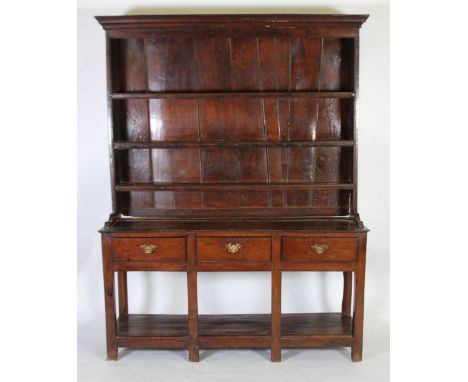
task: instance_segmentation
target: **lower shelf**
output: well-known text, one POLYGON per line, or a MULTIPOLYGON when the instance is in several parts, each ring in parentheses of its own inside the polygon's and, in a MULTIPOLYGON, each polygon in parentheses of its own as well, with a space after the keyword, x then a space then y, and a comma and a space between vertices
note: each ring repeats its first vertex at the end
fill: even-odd
MULTIPOLYGON (((269 348, 271 344, 271 314, 250 314, 248 315, 199 315, 198 320, 199 348, 269 348)), ((303 313, 299 314, 281 314, 281 347, 286 348, 348 346, 352 346, 353 342, 352 329, 352 318, 338 313, 303 313)), ((186 348, 188 337, 188 315, 149 315, 131 314, 127 316, 120 316, 117 321, 117 346, 133 348, 186 348)))

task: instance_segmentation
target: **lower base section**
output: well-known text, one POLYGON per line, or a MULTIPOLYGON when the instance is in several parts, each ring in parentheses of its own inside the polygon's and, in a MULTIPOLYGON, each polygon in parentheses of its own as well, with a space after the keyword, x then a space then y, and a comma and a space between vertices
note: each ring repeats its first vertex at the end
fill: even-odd
MULTIPOLYGON (((253 314, 251 315, 198 315, 198 340, 200 348, 271 348, 271 314, 253 314)), ((354 342, 352 331, 352 318, 338 313, 320 313, 304 314, 281 314, 281 348, 300 348, 353 346, 354 342)), ((117 327, 116 346, 132 348, 155 348, 184 349, 188 348, 188 315, 141 315, 131 314, 124 316, 120 316, 117 321, 117 327)))

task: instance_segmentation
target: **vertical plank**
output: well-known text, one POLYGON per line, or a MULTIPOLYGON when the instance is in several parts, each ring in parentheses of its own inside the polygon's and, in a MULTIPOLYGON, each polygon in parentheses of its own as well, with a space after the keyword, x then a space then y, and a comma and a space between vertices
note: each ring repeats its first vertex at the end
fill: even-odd
POLYGON ((231 38, 232 80, 232 91, 244 91, 261 90, 261 83, 258 53, 257 38, 231 38))
POLYGON ((288 149, 287 174, 287 181, 296 182, 307 182, 316 180, 316 171, 315 158, 314 153, 316 148, 312 147, 292 147, 288 149))
POLYGON ((125 108, 123 118, 126 128, 126 133, 128 141, 146 141, 150 140, 150 125, 148 117, 149 116, 148 105, 147 100, 137 99, 129 99, 126 101, 125 108))
POLYGON ((204 178, 201 180, 204 182, 225 182, 223 183, 238 182, 240 175, 240 170, 239 163, 237 159, 237 152, 235 148, 231 147, 206 147, 202 149, 204 153, 203 174, 204 178))
POLYGON ((150 122, 151 141, 174 141, 178 140, 187 141, 198 141, 198 113, 197 100, 193 99, 153 99, 149 101, 150 122))
POLYGON ((316 147, 314 151, 315 152, 314 175, 314 179, 318 182, 333 182, 340 181, 341 175, 340 171, 341 167, 340 159, 344 150, 340 147, 316 147))
MULTIPOLYGON (((238 182, 240 178, 240 164, 238 160, 238 154, 236 148, 230 147, 205 147, 203 150, 203 182, 218 182, 225 183, 238 182)), ((203 202, 205 208, 238 208, 240 205, 240 193, 237 191, 228 192, 222 191, 204 191, 203 202)))
POLYGON ((366 258, 366 233, 360 235, 358 241, 358 254, 357 259, 358 267, 355 273, 354 311, 353 318, 353 332, 354 342, 351 350, 352 360, 354 362, 358 362, 362 360, 363 338, 364 307, 365 268, 366 258))
POLYGON ((240 99, 234 100, 235 106, 235 123, 237 130, 237 135, 240 140, 255 141, 263 140, 264 131, 263 126, 262 100, 258 98, 246 99, 240 99))
POLYGON ((276 233, 272 238, 272 304, 271 308, 272 312, 271 317, 271 362, 281 362, 281 274, 280 267, 281 245, 281 237, 276 233))
POLYGON ((227 91, 231 90, 231 48, 230 39, 226 38, 200 38, 194 40, 194 53, 196 66, 195 73, 197 84, 197 90, 202 91, 227 91))
POLYGON ((168 38, 168 45, 166 61, 165 78, 165 91, 194 91, 196 84, 194 49, 193 39, 184 37, 168 38))
POLYGON ((318 107, 318 99, 294 98, 290 100, 289 137, 290 140, 316 140, 317 118, 319 112, 318 107))
MULTIPOLYGON (((268 162, 270 174, 269 182, 281 182, 285 180, 283 177, 283 165, 282 158, 283 148, 278 148, 273 147, 268 149, 268 162)), ((283 190, 271 190, 272 207, 284 207, 283 190)))
POLYGON ((318 90, 320 85, 321 53, 322 46, 320 38, 304 38, 300 37, 291 41, 291 90, 297 90, 295 91, 305 90, 309 91, 314 90, 318 90))
MULTIPOLYGON (((239 178, 240 183, 263 183, 267 182, 267 160, 265 148, 238 148, 239 178)), ((269 203, 269 195, 267 191, 240 191, 240 203, 241 207, 268 207, 269 203)))
POLYGON ((276 90, 281 91, 286 91, 290 90, 290 55, 289 38, 274 38, 275 58, 276 84, 276 90))
POLYGON ((238 135, 236 127, 236 118, 235 107, 233 99, 199 99, 199 112, 200 134, 202 140, 238 140, 238 135))
MULTIPOLYGON (((147 100, 135 99, 130 99, 125 101, 125 107, 123 115, 123 119, 125 122, 126 138, 130 141, 150 141, 150 130, 148 104, 147 100)), ((133 182, 148 182, 152 180, 151 168, 152 167, 150 150, 144 149, 133 149, 128 151, 128 181, 133 182)), ((130 203, 132 208, 151 208, 153 205, 153 194, 150 192, 130 192, 130 203)))
POLYGON ((342 139, 342 113, 341 109, 342 103, 339 99, 328 98, 318 99, 317 113, 316 134, 316 140, 337 140, 342 139))
POLYGON ((352 292, 352 272, 343 272, 343 287, 342 308, 342 315, 347 316, 351 316, 351 312, 352 292))
MULTIPOLYGON (((231 86, 233 91, 258 91, 262 90, 260 67, 259 47, 257 38, 231 38, 231 86)), ((262 115, 262 111, 261 104, 259 99, 241 99, 235 101, 235 124, 238 136, 240 140, 262 140, 263 136, 262 115)), ((240 170, 238 181, 254 181, 258 179, 266 179, 261 175, 266 173, 266 160, 264 150, 260 150, 238 149, 237 154, 240 170)), ((266 207, 268 204, 268 196, 266 192, 242 191, 239 194, 240 207, 266 207)))
POLYGON ((119 308, 119 315, 128 315, 128 299, 127 278, 127 272, 123 271, 119 272, 118 273, 118 286, 119 308))
POLYGON ((169 43, 169 39, 165 37, 160 38, 151 38, 146 40, 147 60, 148 88, 149 91, 166 91, 166 78, 167 60, 169 43))
MULTIPOLYGON (((152 180, 151 165, 151 157, 149 149, 130 149, 128 152, 128 182, 149 182, 152 180)), ((132 208, 151 208, 154 204, 152 192, 130 192, 130 203, 132 208)))
MULTIPOLYGON (((192 99, 183 100, 171 99, 155 99, 150 101, 150 122, 151 140, 156 141, 164 140, 171 141, 183 140, 188 141, 198 141, 198 114, 197 101, 192 99)), ((161 150, 152 150, 153 181, 192 181, 199 182, 201 178, 199 166, 196 161, 200 154, 200 150, 196 148, 188 149, 161 150), (170 155, 175 152, 179 155, 170 155)), ((196 192, 154 192, 156 208, 197 208, 201 206, 201 194, 196 192)))
POLYGON ((188 341, 189 361, 194 362, 199 362, 199 351, 198 328, 198 312, 197 289, 196 242, 196 238, 194 234, 190 234, 187 238, 188 269, 187 274, 188 300, 188 324, 189 330, 188 341))
POLYGON ((266 153, 264 148, 260 147, 254 148, 245 147, 243 148, 239 148, 238 151, 239 156, 238 160, 240 172, 239 177, 241 183, 247 182, 254 183, 263 183, 267 181, 267 176, 266 153))
POLYGON ((279 109, 278 102, 279 102, 277 98, 272 98, 268 97, 263 99, 263 118, 265 126, 267 140, 272 141, 277 141, 281 139, 280 127, 279 109))
MULTIPOLYGON (((184 148, 164 149, 152 149, 153 171, 153 182, 200 182, 201 178, 199 162, 199 149, 195 147, 188 147, 184 148)), ((199 193, 188 191, 158 191, 154 193, 156 200, 155 207, 168 209, 177 208, 199 208, 201 205, 201 198, 199 193)))
POLYGON ((268 37, 269 38, 263 37, 265 38, 257 38, 257 52, 259 63, 260 79, 261 83, 261 87, 263 91, 273 91, 277 90, 278 86, 276 65, 276 57, 277 53, 275 50, 275 43, 274 38, 268 37))
MULTIPOLYGON (((262 90, 262 86, 260 72, 260 66, 258 40, 255 38, 233 38, 231 41, 231 86, 233 91, 257 91, 262 90)), ((262 108, 261 99, 241 99, 235 100, 235 123, 238 139, 243 140, 253 140, 258 141, 263 139, 262 108)), ((240 173, 237 181, 243 182, 256 181, 265 181, 266 169, 265 149, 238 149, 237 154, 240 173)), ((240 206, 245 207, 268 207, 268 193, 255 191, 239 191, 239 198, 240 206)))
POLYGON ((199 159, 198 160, 199 150, 195 147, 185 147, 181 148, 174 148, 170 149, 166 148, 162 148, 152 149, 153 155, 153 180, 156 182, 199 182, 201 178, 200 174, 199 159))
POLYGON ((117 360, 118 356, 118 349, 116 345, 116 312, 115 303, 114 280, 114 273, 112 270, 111 245, 111 236, 108 234, 101 234, 103 267, 104 289, 106 329, 107 360, 117 360))

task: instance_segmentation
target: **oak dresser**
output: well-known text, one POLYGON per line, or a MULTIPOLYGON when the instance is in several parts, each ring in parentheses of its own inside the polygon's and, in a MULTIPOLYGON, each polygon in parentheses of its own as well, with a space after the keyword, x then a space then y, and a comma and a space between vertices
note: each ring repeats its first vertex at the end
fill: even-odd
POLYGON ((368 15, 188 15, 182 16, 105 16, 96 18, 106 31, 109 144, 113 212, 101 230, 108 360, 117 360, 119 348, 187 349, 189 361, 199 361, 199 348, 271 348, 271 361, 281 361, 281 348, 350 347, 352 361, 362 360, 366 239, 367 231, 359 217, 357 203, 357 167, 356 108, 358 90, 359 30, 368 15), (262 271, 271 273, 271 314, 223 315, 199 315, 197 303, 197 273, 224 271, 262 271), (128 312, 127 273, 133 271, 186 272, 189 305, 187 315, 141 315, 128 312), (340 312, 284 314, 281 309, 281 278, 284 271, 343 272, 342 308, 340 312), (113 291, 116 277, 118 290, 113 291))

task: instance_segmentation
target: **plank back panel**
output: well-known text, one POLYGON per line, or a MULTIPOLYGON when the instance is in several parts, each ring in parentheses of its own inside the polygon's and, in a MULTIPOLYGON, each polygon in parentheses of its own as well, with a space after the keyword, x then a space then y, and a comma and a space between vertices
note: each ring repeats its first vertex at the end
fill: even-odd
POLYGON ((295 215, 349 215, 353 190, 335 188, 307 189, 303 184, 353 184, 353 147, 327 146, 287 146, 288 142, 354 141, 353 122, 354 99, 345 97, 319 97, 295 96, 293 92, 353 91, 353 39, 327 36, 235 35, 210 37, 189 34, 183 35, 111 39, 112 79, 112 92, 128 94, 127 99, 113 99, 113 119, 114 139, 119 142, 142 143, 138 148, 115 150, 116 185, 128 185, 126 190, 117 192, 118 209, 137 216, 186 216, 207 217, 231 208, 233 216, 253 215, 264 216, 288 215, 288 209, 295 215), (132 98, 131 94, 144 92, 189 94, 183 97, 160 98, 156 97, 132 98), (233 142, 279 142, 285 145, 251 147, 233 144, 233 142), (247 185, 241 189, 211 189, 210 184, 247 185), (150 147, 153 142, 170 143, 184 142, 184 147, 150 147), (288 92, 264 98, 259 91, 288 92), (273 188, 249 189, 249 184, 277 186, 273 188), (234 92, 249 92, 252 96, 240 97, 234 92), (158 185, 179 185, 176 191, 158 185), (147 185, 145 190, 130 187, 134 185, 147 185), (212 97, 201 96, 207 92, 215 92, 212 97), (204 142, 219 142, 208 147, 204 142), (283 190, 278 184, 288 185, 283 190), (303 185, 296 189, 293 184, 303 185))

